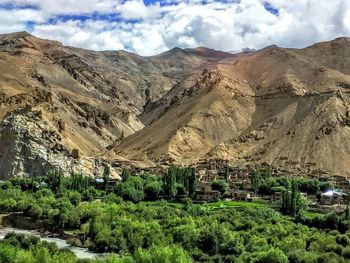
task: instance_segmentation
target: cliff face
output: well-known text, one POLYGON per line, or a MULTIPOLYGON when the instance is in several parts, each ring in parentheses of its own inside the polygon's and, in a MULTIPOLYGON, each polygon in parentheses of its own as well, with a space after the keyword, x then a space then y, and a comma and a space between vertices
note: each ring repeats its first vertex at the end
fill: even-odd
MULTIPOLYGON (((73 173, 82 173, 88 175, 101 175, 103 171, 104 165, 103 160, 96 157, 90 158, 80 154, 78 148, 72 148, 70 142, 64 137, 65 125, 62 120, 56 122, 48 117, 41 107, 33 109, 29 106, 12 112, 7 115, 1 123, 0 132, 0 170, 3 171, 2 175, 2 179, 7 179, 13 176, 19 176, 32 177, 45 175, 52 170, 58 170, 67 175, 73 173)), ((119 177, 112 167, 111 172, 111 177, 119 177)))
POLYGON ((44 124, 40 111, 32 112, 26 112, 22 111, 16 111, 6 116, 1 124, 0 133, 0 150, 1 154, 0 159, 0 169, 6 173, 3 177, 8 177, 12 175, 25 176, 33 176, 45 174, 50 168, 49 157, 53 157, 49 153, 54 147, 58 148, 62 147, 61 151, 68 151, 58 142, 62 139, 57 134, 51 131, 49 126, 44 124))

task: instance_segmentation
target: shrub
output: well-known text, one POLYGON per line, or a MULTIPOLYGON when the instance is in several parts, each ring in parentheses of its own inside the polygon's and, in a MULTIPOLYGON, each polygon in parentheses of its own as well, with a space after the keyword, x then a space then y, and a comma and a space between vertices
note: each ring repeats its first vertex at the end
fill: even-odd
POLYGON ((34 219, 39 219, 42 215, 43 212, 40 206, 36 205, 34 205, 30 208, 29 212, 29 216, 33 218, 34 219))

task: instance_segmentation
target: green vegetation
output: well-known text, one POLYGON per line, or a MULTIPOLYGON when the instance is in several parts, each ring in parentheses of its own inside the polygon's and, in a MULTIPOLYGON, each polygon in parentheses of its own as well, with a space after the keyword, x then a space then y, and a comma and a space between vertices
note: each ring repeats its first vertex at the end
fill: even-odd
POLYGON ((187 195, 194 197, 197 186, 197 179, 195 169, 190 167, 186 168, 182 168, 171 166, 168 170, 167 174, 163 178, 164 190, 164 194, 172 200, 177 194, 182 195, 187 195))
POLYGON ((192 262, 190 255, 180 247, 175 245, 158 247, 153 245, 149 250, 137 249, 133 255, 123 256, 110 255, 102 259, 89 260, 85 259, 78 259, 74 254, 74 253, 66 249, 58 249, 56 243, 41 241, 36 236, 27 236, 11 233, 5 236, 4 240, 0 241, 0 262, 13 263, 88 263, 86 262, 95 263, 144 263, 163 262, 170 263, 181 262, 186 263, 192 262))
POLYGON ((205 204, 204 207, 213 208, 251 208, 264 207, 268 207, 268 204, 265 202, 257 202, 239 201, 234 201, 228 200, 230 201, 220 201, 218 202, 205 204))
MULTIPOLYGON (((283 183, 289 197, 286 213, 295 217, 284 215, 268 207, 268 203, 256 202, 223 201, 207 204, 193 204, 189 196, 180 203, 168 202, 180 194, 191 194, 195 188, 194 172, 191 168, 181 169, 172 167, 164 178, 149 175, 133 176, 129 171, 125 170, 122 182, 115 185, 100 184, 88 178, 77 175, 70 177, 63 177, 58 173, 52 173, 47 177, 33 179, 27 178, 17 178, 0 183, 0 212, 19 212, 46 226, 47 230, 54 231, 66 230, 74 234, 75 238, 69 241, 74 244, 81 244, 93 251, 114 254, 106 258, 93 261, 77 259, 71 252, 59 250, 55 247, 31 237, 18 236, 11 234, 0 244, 0 262, 106 262, 110 263, 119 262, 254 262, 348 262, 350 258, 350 209, 342 213, 320 216, 303 213, 303 209, 298 207, 299 195, 297 181, 291 182, 281 178, 275 179, 278 184, 283 183), (169 200, 158 200, 162 197, 169 200)), ((262 176, 259 189, 270 180, 262 176)), ((224 191, 226 181, 215 183, 224 191)))
MULTIPOLYGON (((332 185, 328 182, 321 182, 316 179, 309 179, 301 177, 293 178, 293 179, 288 177, 282 176, 278 177, 266 176, 259 176, 260 172, 254 172, 253 181, 254 181, 253 185, 258 186, 258 193, 265 195, 271 195, 275 192, 282 192, 285 190, 291 189, 292 185, 292 182, 294 182, 299 191, 309 194, 316 195, 329 189, 333 189, 332 185)), ((265 171, 264 174, 270 174, 265 171)))
POLYGON ((216 180, 212 182, 211 186, 213 190, 217 190, 218 191, 222 194, 223 194, 227 191, 229 190, 229 186, 227 182, 224 180, 216 180))
POLYGON ((251 177, 251 181, 253 189, 255 194, 257 194, 260 185, 261 179, 260 171, 259 170, 255 170, 252 174, 251 177))
POLYGON ((283 190, 282 194, 282 198, 281 211, 286 214, 288 214, 295 217, 298 214, 303 212, 307 210, 308 202, 306 198, 302 196, 300 192, 298 191, 298 187, 296 181, 293 180, 291 184, 291 188, 290 192, 289 189, 283 190))

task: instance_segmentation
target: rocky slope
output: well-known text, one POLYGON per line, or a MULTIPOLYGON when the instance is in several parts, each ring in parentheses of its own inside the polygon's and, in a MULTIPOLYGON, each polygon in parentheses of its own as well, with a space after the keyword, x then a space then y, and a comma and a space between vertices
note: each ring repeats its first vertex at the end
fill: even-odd
POLYGON ((186 165, 204 158, 222 158, 241 164, 267 163, 285 169, 305 172, 350 175, 350 146, 350 106, 349 102, 350 80, 350 40, 346 37, 318 44, 302 49, 288 49, 271 46, 258 51, 238 54, 231 54, 205 48, 187 49, 175 48, 157 56, 143 57, 124 51, 111 51, 97 52, 64 46, 58 42, 36 38, 24 32, 0 36, 0 179, 18 175, 29 176, 41 175, 51 169, 60 169, 66 173, 79 172, 98 175, 102 173, 104 163, 118 159, 145 165, 173 162, 186 165))
POLYGON ((231 54, 202 48, 193 50, 175 49, 153 57, 143 57, 123 51, 113 51, 97 52, 64 46, 58 42, 37 38, 25 32, 0 35, 0 139, 2 143, 0 147, 0 179, 16 175, 33 176, 39 175, 50 169, 59 167, 65 171, 76 171, 91 174, 100 168, 95 163, 103 164, 103 154, 119 142, 122 138, 141 130, 144 126, 138 117, 145 107, 160 98, 178 82, 202 66, 216 62, 224 58, 231 58, 231 54))
POLYGON ((133 160, 141 160, 148 163, 161 162, 174 162, 182 164, 194 163, 202 158, 219 158, 228 159, 241 164, 269 163, 274 166, 286 169, 311 173, 325 173, 343 175, 350 175, 350 156, 349 95, 350 81, 349 70, 350 40, 346 37, 329 42, 320 43, 304 49, 286 49, 273 46, 262 50, 225 59, 206 67, 202 72, 195 72, 178 83, 159 100, 148 105, 139 118, 146 124, 145 128, 127 138, 112 153, 133 160))

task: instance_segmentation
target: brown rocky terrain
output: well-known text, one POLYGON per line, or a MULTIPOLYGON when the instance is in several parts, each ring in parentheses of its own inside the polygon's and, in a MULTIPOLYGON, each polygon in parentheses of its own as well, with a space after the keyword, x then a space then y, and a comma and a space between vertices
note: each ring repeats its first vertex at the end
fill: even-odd
POLYGON ((156 56, 144 57, 124 51, 107 51, 99 52, 64 46, 58 42, 37 38, 25 32, 0 35, 0 179, 18 175, 36 176, 58 167, 67 174, 74 171, 89 174, 101 174, 104 163, 117 159, 147 165, 172 162, 184 165, 194 163, 203 158, 223 158, 239 164, 269 163, 274 166, 298 172, 350 175, 350 106, 349 102, 350 80, 350 39, 341 38, 300 49, 289 49, 272 46, 258 51, 236 54, 232 54, 205 48, 185 49, 175 48, 156 56))
POLYGON ((115 155, 134 160, 141 160, 148 163, 159 162, 175 162, 181 164, 193 163, 203 158, 220 158, 243 164, 267 163, 284 169, 314 173, 325 173, 343 175, 350 175, 350 125, 350 106, 349 102, 350 80, 349 72, 350 38, 340 38, 330 42, 320 43, 304 49, 287 49, 274 46, 258 51, 225 59, 187 77, 177 84, 160 99, 148 105, 140 116, 146 127, 127 138, 114 151, 115 155))
POLYGON ((145 106, 158 99, 174 85, 203 65, 213 63, 234 55, 204 48, 190 50, 175 49, 153 57, 143 57, 123 51, 113 51, 97 52, 64 46, 58 42, 37 38, 25 32, 0 35, 0 161, 1 179, 16 175, 35 176, 57 167, 66 172, 76 171, 92 174, 100 170, 104 160, 102 156, 107 150, 118 144, 121 139, 142 129, 144 125, 138 118, 145 106))

